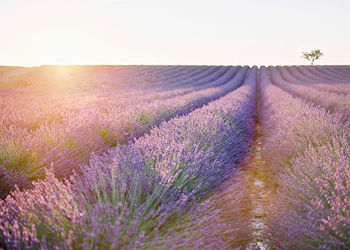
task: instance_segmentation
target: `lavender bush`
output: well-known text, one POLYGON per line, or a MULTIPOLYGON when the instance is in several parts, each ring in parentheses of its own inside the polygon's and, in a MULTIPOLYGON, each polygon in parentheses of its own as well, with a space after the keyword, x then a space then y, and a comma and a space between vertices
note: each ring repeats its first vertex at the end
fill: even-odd
POLYGON ((345 66, 295 66, 258 68, 222 66, 45 66, 36 68, 0 68, 0 226, 0 249, 159 249, 178 248, 229 249, 249 245, 254 229, 249 218, 253 203, 248 176, 238 169, 244 168, 251 150, 257 113, 256 104, 261 103, 260 123, 262 127, 263 139, 264 185, 269 202, 264 203, 264 236, 260 238, 274 249, 346 249, 350 247, 350 176, 349 67, 345 66), (261 101, 257 100, 257 79, 259 75, 261 101))
POLYGON ((350 94, 350 88, 349 81, 339 80, 333 77, 328 77, 328 75, 320 75, 320 71, 310 67, 304 69, 304 67, 276 67, 285 73, 290 74, 289 79, 293 82, 304 85, 313 87, 322 90, 334 93, 341 94, 350 94), (296 73, 295 75, 295 71, 297 71, 296 73), (311 72, 308 71, 313 71, 311 72))
POLYGON ((325 248, 348 248, 350 243, 349 230, 350 207, 349 176, 349 163, 350 157, 349 146, 350 134, 349 127, 340 114, 331 114, 320 107, 316 107, 290 95, 282 90, 271 84, 266 68, 261 68, 261 86, 263 105, 263 122, 266 135, 265 148, 265 159, 269 167, 271 179, 275 182, 277 194, 269 226, 270 240, 276 247, 304 249, 325 248))
MULTIPOLYGON (((32 172, 24 183, 17 181, 17 185, 24 189, 31 180, 42 177, 44 173, 43 169, 53 163, 55 167, 55 174, 61 178, 69 176, 74 169, 88 161, 91 152, 104 153, 109 147, 114 146, 118 143, 124 143, 133 138, 141 135, 162 121, 178 115, 185 114, 227 93, 240 86, 247 71, 247 67, 241 69, 237 73, 238 67, 230 67, 225 74, 206 86, 181 93, 175 89, 176 93, 165 92, 165 96, 152 94, 149 98, 146 92, 139 92, 133 95, 127 92, 115 100, 117 96, 104 91, 100 93, 89 92, 85 95, 77 95, 76 104, 72 106, 69 99, 74 96, 62 94, 64 99, 59 101, 60 95, 53 97, 46 95, 38 98, 42 103, 37 103, 38 100, 32 101, 27 98, 19 102, 14 95, 7 98, 7 103, 1 113, 0 123, 3 124, 0 136, 1 153, 0 164, 4 165, 6 169, 25 175, 20 169, 26 169, 32 172), (23 102, 34 102, 27 108, 23 108, 23 102), (139 99, 140 94, 143 93, 146 97, 139 99), (28 117, 28 112, 35 115, 28 117), (50 101, 49 105, 42 105, 50 101), (15 109, 14 113, 9 110, 15 109)), ((0 196, 5 197, 8 192, 3 192, 0 196)), ((11 190, 11 186, 5 189, 11 190)))
POLYGON ((350 114, 350 99, 345 95, 340 95, 321 90, 300 84, 296 84, 293 82, 288 82, 283 79, 281 74, 279 73, 277 69, 273 67, 269 67, 271 74, 271 81, 278 86, 291 93, 299 97, 307 100, 324 107, 328 110, 332 112, 340 112, 349 118, 350 114))
MULTIPOLYGON (((46 178, 33 184, 33 189, 21 192, 17 189, 1 203, 0 230, 4 246, 12 248, 52 247, 95 248, 137 248, 153 239, 161 236, 163 226, 172 222, 189 208, 192 203, 197 201, 228 177, 249 149, 252 138, 254 126, 256 98, 256 75, 257 69, 253 68, 249 72, 243 86, 222 98, 190 113, 164 122, 157 128, 152 129, 150 134, 125 145, 118 145, 107 153, 102 155, 93 155, 88 165, 81 168, 81 173, 73 175, 69 181, 62 182, 56 179, 51 170, 46 174, 46 178)), ((235 86, 228 86, 227 91, 233 90, 235 86)), ((236 79, 231 84, 238 84, 236 79)))

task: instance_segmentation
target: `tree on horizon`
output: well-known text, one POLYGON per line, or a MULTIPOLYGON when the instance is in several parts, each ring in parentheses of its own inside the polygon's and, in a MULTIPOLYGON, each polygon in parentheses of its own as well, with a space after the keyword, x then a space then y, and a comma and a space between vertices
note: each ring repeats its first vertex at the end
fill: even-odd
POLYGON ((314 50, 310 52, 301 52, 303 53, 302 58, 304 58, 311 62, 311 65, 313 65, 315 60, 319 59, 319 58, 324 55, 323 54, 319 49, 315 49, 317 50, 314 50))

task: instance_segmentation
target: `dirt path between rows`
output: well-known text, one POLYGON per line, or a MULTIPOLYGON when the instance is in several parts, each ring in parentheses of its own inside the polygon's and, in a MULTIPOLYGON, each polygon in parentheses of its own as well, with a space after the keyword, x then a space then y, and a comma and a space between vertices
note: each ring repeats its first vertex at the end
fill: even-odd
POLYGON ((261 120, 261 113, 260 92, 258 89, 257 98, 257 112, 258 116, 255 127, 255 135, 252 150, 252 154, 247 163, 242 169, 242 174, 246 177, 241 181, 243 181, 247 191, 247 199, 249 200, 250 208, 248 213, 248 217, 250 225, 251 236, 249 241, 245 248, 250 250, 253 249, 270 249, 269 245, 264 233, 266 228, 266 224, 267 214, 271 205, 272 196, 267 183, 268 179, 266 176, 266 171, 267 171, 263 157, 263 147, 264 139, 260 122, 261 120))
POLYGON ((263 151, 264 135, 263 137, 260 121, 260 91, 258 91, 257 102, 257 108, 258 118, 255 125, 255 135, 252 147, 252 152, 248 159, 243 164, 239 171, 229 180, 225 183, 223 189, 215 195, 215 203, 222 208, 221 216, 225 218, 227 224, 238 229, 234 234, 227 235, 225 241, 231 248, 246 249, 250 250, 257 249, 271 249, 265 236, 266 222, 269 209, 272 203, 272 194, 271 185, 267 185, 269 181, 266 174, 267 169, 263 157, 263 151))
POLYGON ((262 150, 263 138, 261 132, 260 124, 257 122, 256 129, 257 134, 253 146, 253 154, 246 167, 242 170, 246 177, 245 182, 248 193, 248 198, 250 201, 250 221, 251 237, 250 241, 245 249, 269 249, 267 240, 264 237, 264 231, 266 228, 266 222, 268 207, 271 204, 270 199, 270 192, 267 188, 265 174, 265 167, 262 155, 263 154, 262 150))

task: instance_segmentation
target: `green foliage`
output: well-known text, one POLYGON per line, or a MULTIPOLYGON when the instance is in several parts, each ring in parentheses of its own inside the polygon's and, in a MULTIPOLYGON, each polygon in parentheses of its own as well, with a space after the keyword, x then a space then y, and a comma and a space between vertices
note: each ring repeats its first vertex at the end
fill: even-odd
MULTIPOLYGON (((5 165, 7 170, 20 169, 20 166, 26 166, 30 164, 31 162, 31 158, 30 153, 18 145, 16 145, 12 143, 8 143, 6 146, 2 146, 0 150, 0 165, 5 165)), ((26 172, 25 170, 26 170, 24 167, 22 170, 26 172)), ((27 172, 31 172, 28 169, 27 169, 27 172)))
POLYGON ((323 56, 323 54, 319 49, 315 49, 317 50, 314 50, 308 53, 309 52, 303 52, 302 58, 304 58, 311 62, 311 65, 313 65, 314 61, 318 59, 322 56, 323 56))
POLYGON ((142 123, 142 124, 147 125, 151 123, 152 119, 152 118, 151 114, 144 112, 142 112, 138 115, 137 120, 138 121, 142 123))

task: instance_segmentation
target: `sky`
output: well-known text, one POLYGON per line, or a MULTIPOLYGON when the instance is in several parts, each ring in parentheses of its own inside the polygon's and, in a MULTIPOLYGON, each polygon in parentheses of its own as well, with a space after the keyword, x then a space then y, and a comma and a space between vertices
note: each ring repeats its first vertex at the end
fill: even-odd
POLYGON ((301 56, 302 52, 320 49, 325 55, 315 63, 324 65, 329 64, 350 65, 350 0, 344 0, 278 0, 159 0, 0 0, 0 65, 36 66, 51 64, 112 64, 231 65, 294 65, 309 64, 301 56))

